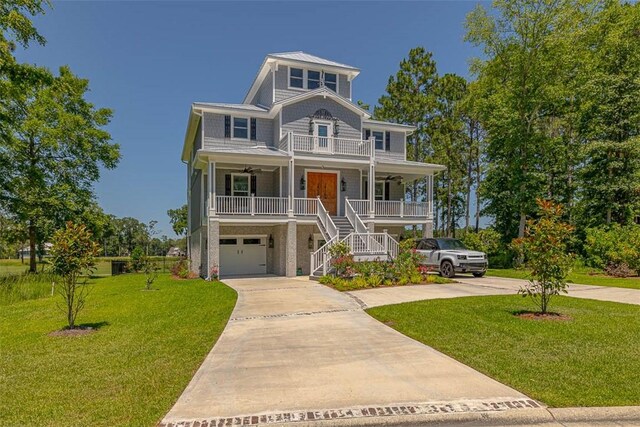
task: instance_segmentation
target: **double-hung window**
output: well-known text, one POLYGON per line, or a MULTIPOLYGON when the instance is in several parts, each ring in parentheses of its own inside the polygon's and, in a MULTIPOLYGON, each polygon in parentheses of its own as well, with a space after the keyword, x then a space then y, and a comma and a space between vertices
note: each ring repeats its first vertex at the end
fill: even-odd
POLYGON ((335 92, 337 92, 337 75, 332 73, 324 73, 324 83, 326 87, 334 91, 335 92))
POLYGON ((385 200, 385 181, 376 181, 375 184, 375 200, 385 200))
POLYGON ((250 192, 250 180, 248 174, 232 174, 232 196, 249 196, 250 192))
POLYGON ((375 138, 375 149, 378 150, 383 150, 385 149, 384 142, 384 138, 385 136, 383 131, 371 131, 371 136, 375 138))
POLYGON ((307 88, 311 90, 319 88, 320 86, 321 73, 318 71, 307 70, 307 88))
POLYGON ((233 138, 244 139, 249 139, 249 120, 246 118, 233 117, 233 138))
POLYGON ((290 68, 290 70, 289 86, 293 88, 304 88, 304 70, 299 68, 290 68))

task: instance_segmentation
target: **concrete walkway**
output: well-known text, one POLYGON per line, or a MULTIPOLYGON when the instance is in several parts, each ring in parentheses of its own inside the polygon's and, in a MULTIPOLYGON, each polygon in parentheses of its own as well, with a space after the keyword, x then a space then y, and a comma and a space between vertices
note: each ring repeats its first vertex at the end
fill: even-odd
MULTIPOLYGON (((470 296, 516 294, 521 287, 526 284, 525 280, 492 277, 475 278, 471 276, 461 276, 454 278, 458 283, 442 285, 425 285, 385 288, 370 289, 348 292, 359 301, 363 307, 371 307, 429 299, 450 298, 470 296)), ((634 289, 572 284, 569 288, 569 296, 573 297, 640 305, 640 290, 634 289)))
POLYGON ((305 279, 256 278, 227 280, 227 284, 238 291, 238 301, 227 327, 178 401, 162 421, 162 425, 221 425, 270 424, 294 421, 335 424, 340 420, 356 425, 382 416, 389 420, 391 414, 412 417, 460 416, 486 419, 492 415, 503 417, 507 414, 546 411, 542 406, 520 393, 454 360, 383 325, 366 314, 356 299, 305 279))

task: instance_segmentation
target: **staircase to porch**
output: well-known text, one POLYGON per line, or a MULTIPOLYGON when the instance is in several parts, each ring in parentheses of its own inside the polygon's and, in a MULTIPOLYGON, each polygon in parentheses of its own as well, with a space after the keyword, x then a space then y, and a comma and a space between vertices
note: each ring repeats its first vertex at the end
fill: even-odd
POLYGON ((375 259, 388 260, 394 259, 398 253, 398 242, 387 233, 371 233, 364 224, 348 200, 345 201, 345 217, 330 216, 320 200, 318 200, 317 219, 317 224, 326 240, 326 243, 311 255, 310 266, 310 278, 317 278, 330 272, 332 268, 329 248, 340 241, 346 243, 355 260, 371 260, 375 259))
POLYGON ((332 216, 331 218, 336 227, 338 231, 338 240, 342 241, 346 237, 355 231, 353 227, 350 223, 348 219, 345 217, 336 216, 332 216))

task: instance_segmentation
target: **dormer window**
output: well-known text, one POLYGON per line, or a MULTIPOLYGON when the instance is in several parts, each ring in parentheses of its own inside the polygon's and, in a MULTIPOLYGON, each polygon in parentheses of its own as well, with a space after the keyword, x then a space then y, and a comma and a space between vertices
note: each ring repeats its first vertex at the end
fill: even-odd
POLYGON ((289 83, 290 87, 297 88, 304 88, 304 71, 303 69, 295 68, 290 68, 290 74, 289 83))
POLYGON ((311 70, 289 67, 289 88, 300 89, 305 89, 312 90, 317 89, 323 85, 336 93, 338 89, 338 76, 334 73, 328 73, 316 70, 311 70))
POLYGON ((321 75, 322 74, 318 71, 314 71, 310 70, 308 72, 307 84, 307 88, 311 90, 316 89, 320 87, 321 75))

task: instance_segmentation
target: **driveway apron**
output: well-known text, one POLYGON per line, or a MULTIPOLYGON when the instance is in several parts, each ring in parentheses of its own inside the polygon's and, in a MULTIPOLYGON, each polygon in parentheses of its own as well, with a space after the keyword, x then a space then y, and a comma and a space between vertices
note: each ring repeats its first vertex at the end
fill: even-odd
POLYGON ((220 424, 225 419, 256 421, 297 421, 331 417, 372 415, 373 410, 408 412, 426 410, 434 412, 501 410, 520 408, 536 408, 540 405, 520 393, 376 321, 363 311, 361 302, 349 295, 335 291, 305 278, 290 279, 274 277, 226 280, 238 293, 238 301, 227 327, 177 402, 163 420, 164 424, 188 420, 206 420, 220 424))

